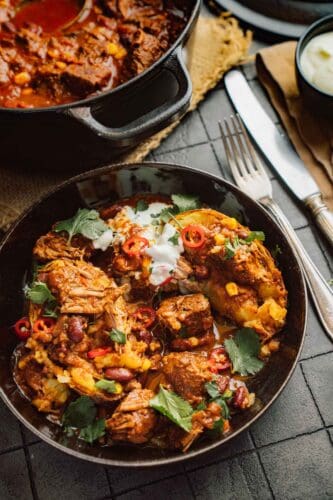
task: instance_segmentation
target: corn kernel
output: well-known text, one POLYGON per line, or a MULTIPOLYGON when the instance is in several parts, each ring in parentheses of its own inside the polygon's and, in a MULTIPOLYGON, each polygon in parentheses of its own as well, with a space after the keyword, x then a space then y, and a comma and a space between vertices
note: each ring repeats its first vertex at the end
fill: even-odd
POLYGON ((22 89, 22 95, 26 95, 24 96, 31 95, 33 93, 33 89, 31 87, 27 87, 27 88, 22 89))
POLYGON ((53 49, 51 48, 47 50, 47 53, 49 57, 54 58, 58 58, 60 54, 59 50, 57 49, 53 49))
POLYGON ((190 337, 188 340, 192 347, 194 347, 198 346, 199 342, 199 340, 195 337, 190 337))
POLYGON ((55 63, 58 68, 62 70, 66 68, 66 66, 67 66, 65 62, 61 61, 56 61, 56 63, 55 63))
POLYGON ((268 346, 268 344, 267 346, 266 344, 262 346, 260 350, 260 354, 262 357, 266 357, 270 356, 270 350, 268 346))
POLYGON ((127 54, 127 52, 125 48, 121 47, 119 47, 119 49, 117 53, 115 54, 115 58, 119 60, 120 59, 124 58, 127 54))
POLYGON ((230 229, 236 229, 236 228, 238 224, 237 220, 234 218, 227 218, 225 222, 225 225, 230 229))
POLYGON ((120 357, 120 365, 126 367, 130 369, 137 369, 141 368, 142 364, 142 361, 140 357, 133 353, 122 353, 120 357))
POLYGON ((148 371, 150 369, 151 365, 151 361, 149 359, 145 359, 142 364, 141 370, 144 371, 148 371))
POLYGON ((15 83, 19 85, 24 85, 29 82, 30 82, 31 78, 31 77, 28 72, 24 71, 15 75, 14 78, 15 83))
POLYGON ((155 352, 157 350, 161 347, 161 345, 159 341, 153 341, 149 344, 149 348, 151 352, 155 352))
POLYGON ((224 245, 225 241, 225 237, 221 234, 216 234, 214 237, 215 243, 218 245, 224 245))
POLYGON ((115 43, 109 42, 106 45, 106 50, 109 55, 115 55, 118 51, 118 47, 115 43))
POLYGON ((115 392, 113 393, 117 394, 121 394, 123 392, 123 388, 121 384, 117 383, 115 383, 115 392))
POLYGON ((277 340, 271 340, 268 344, 268 346, 271 352, 274 352, 278 350, 280 346, 280 342, 277 340))
POLYGON ((225 285, 226 292, 227 290, 228 295, 232 297, 233 296, 238 295, 238 288, 235 282, 230 282, 225 285))

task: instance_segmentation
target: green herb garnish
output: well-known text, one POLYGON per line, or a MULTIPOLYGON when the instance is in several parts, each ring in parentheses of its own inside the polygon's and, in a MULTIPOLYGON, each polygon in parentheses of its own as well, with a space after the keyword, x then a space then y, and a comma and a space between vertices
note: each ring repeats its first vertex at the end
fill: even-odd
POLYGON ((116 382, 114 380, 110 380, 102 379, 95 383, 96 388, 113 394, 117 392, 116 382))
POLYGON ((100 419, 94 421, 94 422, 85 427, 80 430, 79 437, 86 442, 90 443, 91 444, 96 440, 105 435, 105 427, 106 429, 105 419, 100 419))
POLYGON ((172 194, 171 198, 175 206, 178 208, 179 212, 182 212, 192 210, 199 208, 201 204, 197 196, 180 194, 172 194))
POLYGON ((113 328, 109 334, 110 338, 115 342, 119 344, 125 344, 126 342, 126 334, 123 332, 115 328, 113 328))
POLYGON ((210 381, 212 382, 208 382, 205 384, 205 388, 210 397, 214 399, 217 397, 221 396, 221 394, 215 381, 210 381))
POLYGON ((249 235, 245 240, 246 243, 249 243, 255 240, 264 241, 265 241, 265 235, 263 231, 251 231, 249 235))
POLYGON ((201 411, 205 409, 206 409, 206 405, 205 401, 203 401, 199 403, 195 409, 197 411, 201 411))
POLYGON ((237 250, 241 245, 242 244, 238 237, 235 237, 233 241, 232 241, 228 238, 226 238, 225 243, 225 254, 224 259, 227 260, 228 260, 234 257, 235 253, 237 250))
POLYGON ((170 242, 174 245, 178 245, 179 241, 179 233, 177 232, 175 232, 175 234, 167 240, 170 242))
POLYGON ((143 211, 145 211, 149 208, 149 204, 144 200, 142 198, 140 201, 139 199, 135 207, 134 211, 135 213, 143 211))
POLYGON ((100 237, 109 227, 100 217, 99 213, 95 210, 84 209, 79 209, 73 217, 59 222, 55 225, 54 230, 56 232, 66 231, 68 234, 68 243, 70 243, 73 236, 77 234, 80 234, 89 239, 94 240, 100 237))
POLYGON ((264 364, 258 357, 260 349, 260 342, 258 334, 252 328, 242 328, 235 334, 234 338, 226 339, 224 344, 233 366, 233 371, 239 373, 244 376, 254 374, 261 370, 264 364))
POLYGON ((69 404, 65 411, 63 415, 62 422, 65 427, 83 428, 93 423, 97 414, 97 410, 95 405, 92 399, 87 396, 82 396, 77 399, 69 404))
POLYGON ((177 425, 187 432, 191 431, 192 425, 192 421, 193 409, 189 403, 175 393, 167 390, 160 386, 160 391, 155 397, 150 400, 150 406, 168 418, 177 425))
POLYGON ((270 251, 272 252, 271 253, 274 259, 275 259, 279 256, 278 255, 282 254, 282 251, 279 245, 277 244, 276 244, 274 249, 270 251))
POLYGON ((25 289, 25 294, 28 299, 32 302, 36 304, 43 304, 47 302, 54 303, 56 299, 51 292, 48 287, 44 282, 35 282, 29 287, 28 285, 25 289))

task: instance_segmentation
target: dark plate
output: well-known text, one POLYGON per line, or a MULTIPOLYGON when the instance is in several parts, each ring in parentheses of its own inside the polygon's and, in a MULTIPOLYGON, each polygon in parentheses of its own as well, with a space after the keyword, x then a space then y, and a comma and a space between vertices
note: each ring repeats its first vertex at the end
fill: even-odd
POLYGON ((304 339, 307 306, 305 285, 297 261, 282 232, 265 210, 235 187, 215 176, 186 167, 157 163, 147 164, 119 165, 102 168, 82 174, 67 181, 43 198, 21 217, 7 235, 0 247, 0 309, 1 325, 0 348, 0 395, 14 414, 32 431, 40 438, 59 449, 77 457, 109 465, 122 466, 146 466, 166 464, 187 459, 221 445, 241 432, 262 415, 283 389, 294 370, 304 339), (42 234, 46 233, 55 221, 71 216, 80 206, 94 207, 115 201, 122 197, 130 196, 139 192, 149 192, 170 194, 176 192, 197 194, 202 201, 211 207, 236 217, 252 229, 265 231, 268 248, 274 249, 278 244, 282 251, 278 259, 289 294, 289 310, 281 350, 273 355, 268 363, 249 385, 257 394, 256 403, 249 411, 236 415, 233 420, 233 432, 227 437, 214 441, 202 440, 197 442, 187 454, 160 450, 149 447, 120 445, 109 448, 89 445, 81 441, 67 438, 59 427, 49 421, 21 396, 13 380, 10 362, 12 353, 17 342, 14 336, 8 329, 22 314, 23 297, 22 289, 25 273, 31 264, 31 252, 35 241, 42 234))

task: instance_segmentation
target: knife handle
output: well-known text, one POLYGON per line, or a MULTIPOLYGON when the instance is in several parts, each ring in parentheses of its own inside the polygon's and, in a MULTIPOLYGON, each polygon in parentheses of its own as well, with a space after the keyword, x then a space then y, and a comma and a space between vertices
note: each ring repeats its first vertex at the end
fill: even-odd
POLYGON ((312 213, 314 217, 316 223, 319 227, 328 240, 331 246, 333 247, 333 214, 328 209, 322 198, 322 195, 319 193, 311 196, 306 199, 305 203, 312 213))
POLYGON ((269 198, 263 198, 259 201, 267 208, 277 221, 284 231, 285 236, 297 255, 299 264, 303 271, 316 309, 319 317, 324 328, 329 337, 333 340, 333 291, 310 258, 289 221, 280 208, 274 201, 269 198))

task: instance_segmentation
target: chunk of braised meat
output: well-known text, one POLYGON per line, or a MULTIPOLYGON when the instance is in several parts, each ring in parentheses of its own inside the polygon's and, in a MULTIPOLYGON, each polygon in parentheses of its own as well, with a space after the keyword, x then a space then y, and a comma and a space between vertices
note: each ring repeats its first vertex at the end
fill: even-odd
POLYGON ((210 430, 214 428, 214 423, 218 421, 221 417, 221 408, 216 402, 212 402, 203 410, 195 412, 192 417, 192 427, 190 432, 186 433, 182 432, 177 434, 175 433, 171 434, 171 443, 173 448, 181 448, 185 453, 193 443, 206 429, 210 430))
POLYGON ((179 351, 186 351, 194 349, 199 347, 206 346, 213 346, 215 341, 215 337, 213 332, 209 332, 204 335, 200 337, 181 338, 179 337, 171 341, 170 346, 172 350, 179 351))
POLYGON ((139 2, 136 0, 118 0, 118 8, 121 14, 126 20, 130 20, 139 21, 143 17, 147 17, 152 16, 159 12, 163 10, 163 0, 142 0, 139 2))
POLYGON ((61 258, 65 258, 78 260, 82 258, 89 258, 92 254, 94 250, 89 240, 80 235, 75 235, 69 244, 68 239, 65 235, 56 233, 51 231, 38 239, 34 247, 33 252, 34 257, 43 262, 61 258))
POLYGON ((174 335, 190 336, 203 335, 213 327, 213 320, 208 299, 202 294, 198 293, 198 294, 179 296, 166 299, 162 301, 158 310, 157 311, 157 315, 159 322, 174 335))
POLYGON ((84 261, 72 261, 68 259, 59 259, 53 261, 47 265, 47 282, 51 290, 56 296, 60 304, 60 309, 61 313, 83 314, 97 314, 103 312, 107 303, 113 301, 112 291, 115 291, 115 286, 112 280, 109 279, 103 271, 84 261))
POLYGON ((106 421, 106 425, 108 430, 111 434, 112 439, 116 441, 124 441, 138 444, 147 442, 151 438, 153 430, 157 422, 157 417, 153 409, 149 407, 149 402, 154 396, 154 392, 147 389, 135 389, 129 393, 116 409, 111 418, 106 421))
POLYGON ((168 382, 176 393, 191 403, 200 403, 205 395, 205 384, 212 380, 212 374, 209 369, 209 365, 206 358, 203 354, 199 354, 188 352, 183 352, 181 353, 171 353, 164 357, 162 361, 162 371, 168 382))
POLYGON ((160 58, 163 52, 163 49, 158 39, 154 36, 141 30, 135 34, 133 46, 134 48, 132 52, 131 63, 131 69, 133 70, 134 74, 138 74, 142 72, 147 68, 153 64, 156 60, 160 58))
POLYGON ((78 96, 85 96, 103 88, 109 83, 111 76, 111 69, 109 65, 96 64, 92 65, 88 63, 83 65, 75 64, 69 65, 63 73, 63 79, 70 91, 78 96))

